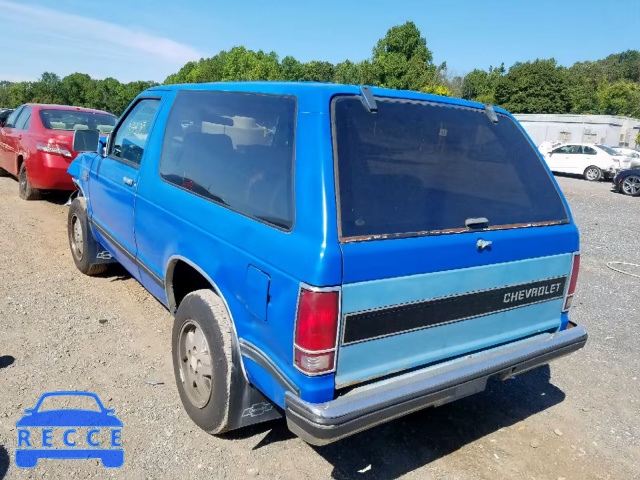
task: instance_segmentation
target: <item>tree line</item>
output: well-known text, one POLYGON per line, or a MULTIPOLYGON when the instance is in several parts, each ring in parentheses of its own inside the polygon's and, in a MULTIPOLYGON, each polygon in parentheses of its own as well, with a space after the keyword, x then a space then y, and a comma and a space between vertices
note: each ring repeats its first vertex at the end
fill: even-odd
MULTIPOLYGON (((371 58, 358 62, 346 61, 336 64, 324 61, 301 62, 288 55, 281 60, 275 52, 268 53, 236 47, 210 57, 187 63, 176 73, 168 76, 163 84, 255 80, 312 81, 371 85, 458 97, 497 105, 515 113, 575 113, 627 115, 640 118, 640 51, 631 50, 596 61, 579 62, 568 68, 558 65, 554 59, 547 59, 516 63, 507 71, 503 65, 483 70, 476 69, 463 77, 450 73, 445 62, 437 66, 425 39, 412 21, 392 28, 374 46, 371 58)), ((112 77, 97 81, 86 74, 74 73, 63 78, 47 71, 35 82, 14 82, 0 81, 0 106, 14 107, 27 102, 66 104, 101 109, 120 115, 131 101, 142 91, 158 84, 151 81, 121 83, 112 77)))

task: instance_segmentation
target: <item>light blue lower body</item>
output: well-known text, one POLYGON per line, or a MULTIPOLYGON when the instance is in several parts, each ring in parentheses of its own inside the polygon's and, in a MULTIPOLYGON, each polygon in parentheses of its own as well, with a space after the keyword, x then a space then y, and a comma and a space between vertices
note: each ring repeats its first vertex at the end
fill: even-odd
MULTIPOLYGON (((338 354, 338 366, 335 380, 337 388, 343 386, 484 349, 541 332, 560 329, 561 323, 562 298, 448 324, 413 331, 341 347, 338 354)), ((343 313, 346 314, 442 297, 519 284, 568 275, 572 265, 572 254, 559 255, 493 265, 343 285, 343 313)))

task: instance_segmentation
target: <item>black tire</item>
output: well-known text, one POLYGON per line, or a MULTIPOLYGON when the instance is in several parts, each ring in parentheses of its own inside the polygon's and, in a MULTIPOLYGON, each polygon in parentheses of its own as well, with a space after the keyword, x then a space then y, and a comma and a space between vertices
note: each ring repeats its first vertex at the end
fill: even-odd
POLYGON ((106 271, 108 265, 104 264, 95 264, 91 262, 95 259, 95 254, 99 249, 100 245, 95 240, 89 229, 89 225, 86 206, 86 199, 82 197, 75 198, 70 206, 68 216, 68 236, 71 253, 77 268, 85 275, 94 276, 106 271), (80 240, 83 242, 80 247, 80 240))
POLYGON ((599 181, 603 178, 603 173, 601 169, 596 166, 593 166, 593 165, 586 168, 583 174, 584 178, 589 181, 599 181))
POLYGON ((41 194, 40 190, 31 187, 28 178, 26 166, 24 162, 20 166, 18 177, 19 195, 23 200, 36 200, 40 198, 41 194))
POLYGON ((232 354, 233 348, 231 322, 224 303, 212 290, 197 290, 187 295, 180 304, 175 317, 172 335, 172 353, 175 379, 181 400, 186 411, 192 420, 201 428, 211 434, 221 434, 229 429, 230 394, 232 386, 232 354), (206 362, 197 361, 195 370, 188 371, 193 365, 193 355, 190 349, 187 353, 185 343, 189 329, 200 328, 200 334, 207 340, 202 351, 209 350, 210 373, 207 392, 207 377, 203 375, 201 384, 206 388, 196 389, 196 380, 187 392, 187 385, 191 378, 197 378, 197 370, 206 366, 206 362))

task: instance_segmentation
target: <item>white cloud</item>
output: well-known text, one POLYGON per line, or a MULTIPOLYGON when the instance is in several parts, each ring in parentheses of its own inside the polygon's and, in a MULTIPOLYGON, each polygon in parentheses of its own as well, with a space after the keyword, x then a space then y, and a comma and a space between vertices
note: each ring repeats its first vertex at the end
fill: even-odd
POLYGON ((35 81, 36 79, 32 77, 20 75, 17 75, 9 73, 2 73, 0 70, 0 80, 3 81, 16 82, 31 81, 35 81))
POLYGON ((27 24, 29 32, 59 37, 62 41, 60 47, 66 46, 71 50, 77 50, 83 46, 100 46, 103 51, 107 48, 120 52, 136 53, 154 57, 156 61, 160 61, 178 66, 192 60, 197 60, 203 56, 195 49, 167 38, 144 32, 136 28, 128 28, 101 20, 61 12, 47 8, 35 6, 29 6, 4 0, 0 0, 0 7, 1 15, 0 24, 27 24))

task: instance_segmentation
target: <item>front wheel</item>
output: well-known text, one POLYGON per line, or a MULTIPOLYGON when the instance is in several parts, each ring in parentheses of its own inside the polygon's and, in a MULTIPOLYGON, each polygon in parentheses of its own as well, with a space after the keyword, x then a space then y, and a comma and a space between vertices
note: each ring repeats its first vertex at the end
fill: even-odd
POLYGON ((107 264, 98 264, 92 263, 99 246, 89 230, 89 226, 86 205, 86 201, 84 197, 80 197, 73 200, 70 206, 68 216, 68 238, 72 256, 77 267, 83 274, 91 276, 98 275, 107 269, 107 264))
POLYGON ((172 335, 172 353, 175 378, 181 400, 186 411, 193 421, 201 428, 211 434, 221 434, 229 429, 229 418, 232 375, 232 343, 231 322, 223 301, 211 290, 199 290, 189 294, 181 301, 175 317, 172 335))
POLYGON ((25 163, 21 164, 18 176, 19 188, 19 196, 24 200, 35 200, 40 198, 40 192, 38 189, 32 188, 29 182, 25 163))
POLYGON ((621 190, 623 194, 631 196, 640 196, 640 177, 635 175, 629 175, 622 180, 621 186, 621 190))
POLYGON ((584 172, 584 178, 589 181, 599 181, 602 177, 602 170, 599 168, 595 166, 589 166, 584 172))

